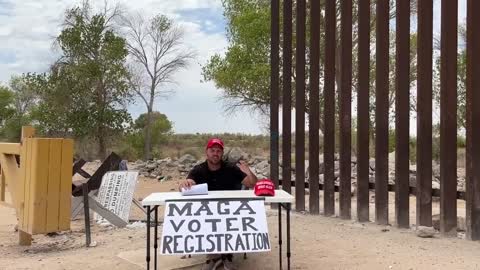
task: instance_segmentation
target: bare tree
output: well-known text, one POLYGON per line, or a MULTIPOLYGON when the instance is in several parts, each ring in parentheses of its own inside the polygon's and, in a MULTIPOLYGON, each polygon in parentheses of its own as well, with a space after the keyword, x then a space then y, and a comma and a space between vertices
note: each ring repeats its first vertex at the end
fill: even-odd
POLYGON ((131 86, 145 104, 147 108, 147 121, 145 129, 145 143, 144 154, 146 159, 151 159, 151 131, 152 121, 151 116, 156 98, 165 97, 173 92, 163 86, 175 83, 173 76, 176 72, 187 67, 190 61, 195 57, 195 53, 184 45, 184 30, 172 20, 164 15, 157 15, 152 18, 146 19, 141 13, 122 17, 121 25, 126 36, 128 50, 132 61, 131 72, 131 86))

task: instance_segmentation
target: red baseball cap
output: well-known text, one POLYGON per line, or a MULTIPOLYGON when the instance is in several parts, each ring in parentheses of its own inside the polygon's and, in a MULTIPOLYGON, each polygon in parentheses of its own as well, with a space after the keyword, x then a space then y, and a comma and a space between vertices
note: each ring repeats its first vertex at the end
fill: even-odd
POLYGON ((275 194, 275 186, 273 182, 271 180, 267 179, 262 179, 256 182, 254 189, 254 192, 256 196, 274 196, 275 194))
POLYGON ((213 147, 215 145, 219 145, 222 149, 223 151, 224 147, 224 144, 222 140, 217 138, 213 138, 209 140, 207 144, 207 149, 213 147))

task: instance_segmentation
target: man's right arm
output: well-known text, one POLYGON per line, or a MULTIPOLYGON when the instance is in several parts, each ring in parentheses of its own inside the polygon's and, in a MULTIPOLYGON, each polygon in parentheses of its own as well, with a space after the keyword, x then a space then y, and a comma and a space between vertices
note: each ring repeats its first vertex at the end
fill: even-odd
POLYGON ((194 167, 189 173, 186 179, 181 181, 179 184, 179 190, 181 193, 182 189, 183 188, 188 189, 192 188, 190 187, 197 184, 196 183, 195 179, 198 179, 197 174, 198 176, 198 168, 194 167))
POLYGON ((192 179, 184 179, 186 180, 182 180, 179 185, 179 190, 181 193, 182 189, 183 188, 188 189, 192 188, 190 187, 196 184, 196 182, 192 179))

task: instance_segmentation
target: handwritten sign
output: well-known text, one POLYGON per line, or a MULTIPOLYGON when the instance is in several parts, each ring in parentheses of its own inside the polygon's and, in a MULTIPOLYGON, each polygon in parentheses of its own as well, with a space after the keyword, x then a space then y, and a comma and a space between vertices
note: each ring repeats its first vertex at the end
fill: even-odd
MULTIPOLYGON (((137 171, 115 171, 111 172, 107 172, 103 177, 101 186, 96 200, 101 203, 101 205, 127 222, 129 221, 129 215, 133 197, 137 181, 138 173, 137 171)), ((94 217, 99 223, 106 222, 104 218, 95 213, 94 217)))
POLYGON ((264 200, 240 200, 208 200, 167 202, 165 210, 162 239, 161 240, 161 253, 166 255, 189 254, 263 252, 271 250, 264 204, 264 200))

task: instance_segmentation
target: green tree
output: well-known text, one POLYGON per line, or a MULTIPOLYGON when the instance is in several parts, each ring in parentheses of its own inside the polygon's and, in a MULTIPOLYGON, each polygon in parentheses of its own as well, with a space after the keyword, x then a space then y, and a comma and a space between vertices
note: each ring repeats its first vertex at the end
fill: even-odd
POLYGON ((2 128, 2 137, 10 141, 18 141, 20 138, 22 126, 31 124, 31 113, 37 102, 37 96, 30 82, 30 75, 26 74, 20 75, 22 76, 14 75, 10 79, 8 88, 4 87, 2 97, 0 97, 2 100, 0 107, 4 107, 4 104, 7 104, 6 111, 0 117, 0 125, 2 128), (4 114, 8 115, 6 118, 4 114))
POLYGON ((14 116, 15 112, 14 106, 13 103, 14 101, 13 94, 8 88, 4 86, 0 86, 0 138, 6 139, 9 136, 6 136, 7 131, 7 127, 10 119, 14 116))
POLYGON ((29 74, 24 74, 20 76, 12 75, 9 85, 11 90, 14 94, 14 104, 16 113, 20 116, 24 116, 30 113, 30 112, 35 106, 37 101, 36 86, 32 81, 32 76, 29 74))
MULTIPOLYGON (((168 135, 172 134, 173 123, 169 121, 166 115, 155 111, 151 113, 151 131, 152 139, 151 144, 153 148, 153 156, 158 156, 158 147, 163 143, 165 143, 168 135)), ((143 151, 144 147, 146 143, 146 134, 145 130, 147 127, 148 115, 145 113, 139 116, 135 121, 132 128, 132 131, 126 136, 127 144, 135 150, 135 155, 140 156, 143 151)))
POLYGON ((4 86, 0 86, 0 127, 3 126, 4 122, 8 119, 14 114, 15 110, 13 107, 13 94, 8 88, 4 86))
MULTIPOLYGON (((466 80, 467 66, 466 39, 466 24, 461 24, 458 29, 459 39, 459 47, 457 55, 457 121, 458 129, 462 129, 465 130, 466 126, 466 80)), ((440 54, 440 39, 437 39, 434 47, 435 53, 436 58, 434 58, 435 62, 433 75, 434 79, 434 85, 433 91, 434 99, 437 104, 440 104, 440 80, 441 60, 439 56, 440 54)))
POLYGON ((40 133, 50 137, 80 137, 85 136, 81 127, 81 123, 78 119, 83 118, 81 98, 83 93, 75 91, 76 88, 71 88, 70 85, 74 85, 71 73, 67 71, 68 66, 55 65, 51 68, 49 73, 39 74, 28 74, 30 83, 34 88, 39 98, 38 104, 32 111, 32 117, 36 122, 36 130, 40 133), (79 114, 75 114, 78 110, 79 114))
POLYGON ((63 29, 56 40, 62 54, 60 58, 52 67, 49 75, 37 75, 36 79, 40 95, 40 100, 36 115, 39 125, 46 134, 53 133, 69 134, 82 138, 86 137, 93 138, 98 144, 98 156, 103 159, 106 155, 107 143, 113 137, 122 133, 126 124, 130 121, 130 116, 126 109, 127 102, 131 99, 128 84, 128 72, 125 64, 128 53, 125 40, 116 34, 112 25, 112 21, 119 13, 118 8, 111 10, 105 9, 105 13, 94 13, 87 0, 83 5, 66 11, 63 29))
MULTIPOLYGON (((155 131, 159 134, 165 134, 171 131, 173 127, 172 122, 168 120, 168 118, 166 115, 156 111, 155 111, 151 113, 151 118, 152 122, 156 124, 156 128, 155 131)), ((143 113, 145 114, 142 114, 135 120, 134 125, 134 129, 141 130, 147 128, 147 117, 148 119, 147 113, 143 113)))
POLYGON ((223 0, 224 16, 227 21, 227 37, 229 44, 227 51, 224 56, 219 54, 213 55, 203 68, 203 76, 205 81, 213 81, 217 87, 223 90, 222 97, 226 110, 232 112, 240 108, 249 107, 267 114, 270 97, 269 90, 270 62, 270 1, 264 0, 223 0))
MULTIPOLYGON (((205 81, 213 81, 218 88, 222 89, 223 100, 227 111, 235 111, 236 109, 248 107, 268 114, 270 99, 270 1, 264 0, 223 0, 224 14, 227 21, 227 37, 229 44, 225 55, 215 54, 203 67, 203 76, 205 81)), ((352 59, 353 74, 352 79, 352 90, 355 97, 357 84, 356 77, 358 66, 357 54, 358 42, 358 0, 353 0, 352 59)), ((340 1, 336 0, 337 17, 336 22, 337 26, 336 51, 335 59, 336 63, 336 81, 338 86, 340 78, 340 51, 341 46, 340 33, 341 26, 340 21, 340 1)), ((370 94, 372 98, 370 104, 371 114, 374 110, 375 84, 374 76, 375 72, 375 55, 373 50, 371 54, 371 61, 370 94)), ((293 20, 293 37, 292 44, 293 48, 292 71, 292 96, 294 97, 296 73, 295 60, 296 41, 295 32, 295 20, 293 20)), ((371 0, 371 45, 375 46, 375 37, 376 25, 375 8, 376 0, 371 0)), ((325 1, 321 1, 321 20, 323 24, 320 28, 321 42, 320 41, 321 51, 324 52, 325 26, 324 28, 325 1)), ((390 77, 394 78, 394 69, 395 51, 392 43, 390 55, 390 77)), ((416 63, 415 49, 416 45, 416 34, 411 35, 412 54, 411 63, 416 63)), ((323 84, 323 66, 325 55, 321 53, 320 58, 320 84, 323 84)), ((390 103, 392 109, 394 98, 394 80, 390 80, 390 103)), ((306 31, 306 45, 309 46, 310 25, 309 16, 307 16, 306 31)), ((390 0, 390 19, 395 19, 395 0, 390 0)), ((307 49, 306 60, 306 81, 309 82, 309 55, 307 49)), ((416 78, 415 69, 412 68, 410 78, 412 85, 416 78)), ((411 1, 411 12, 416 13, 416 1, 411 1)), ((308 99, 309 84, 306 88, 306 99, 308 99)), ((293 1, 293 14, 295 18, 295 1, 293 1)), ((283 45, 283 37, 281 32, 280 41, 283 45)), ((323 127, 322 119, 320 119, 320 127, 323 127)), ((282 73, 282 60, 279 67, 282 73)), ((280 46, 280 55, 282 55, 282 46, 280 46)), ((320 102, 324 100, 321 95, 320 102)))

